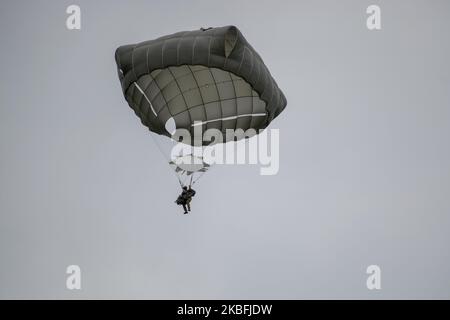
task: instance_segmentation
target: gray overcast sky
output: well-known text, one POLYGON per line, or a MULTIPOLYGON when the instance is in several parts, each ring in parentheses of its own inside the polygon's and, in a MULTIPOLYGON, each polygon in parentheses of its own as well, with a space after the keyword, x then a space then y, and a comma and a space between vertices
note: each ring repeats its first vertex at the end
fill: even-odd
POLYGON ((107 1, 16 1, 0 3, 0 77, 0 298, 357 298, 450 298, 450 151, 450 82, 450 1, 376 1, 382 11, 382 31, 370 31, 365 27, 366 8, 375 1, 107 1), (113 56, 115 48, 179 31, 235 24, 260 54, 289 101, 286 109, 270 126, 280 129, 280 174, 260 177, 258 166, 221 166, 211 171, 199 182, 192 215, 184 216, 173 202, 178 192, 177 182, 149 135, 122 97, 113 56), (76 2, 82 9, 82 31, 68 31, 65 26, 66 6, 76 2), (65 288, 65 268, 72 263, 82 268, 82 291, 70 291, 65 288), (382 290, 370 292, 366 287, 366 266, 378 264, 382 271, 382 290))

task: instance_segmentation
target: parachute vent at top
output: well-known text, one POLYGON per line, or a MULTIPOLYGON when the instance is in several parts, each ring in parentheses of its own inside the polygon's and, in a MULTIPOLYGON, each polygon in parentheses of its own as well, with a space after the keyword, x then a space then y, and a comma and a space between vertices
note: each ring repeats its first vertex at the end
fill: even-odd
POLYGON ((131 107, 144 125, 157 134, 171 136, 165 126, 169 119, 173 119, 176 129, 187 129, 192 133, 196 126, 201 125, 203 130, 214 128, 223 132, 227 129, 264 129, 286 106, 286 99, 259 55, 247 41, 235 26, 221 27, 181 32, 136 44, 121 46, 116 50, 115 57, 124 96, 131 107))

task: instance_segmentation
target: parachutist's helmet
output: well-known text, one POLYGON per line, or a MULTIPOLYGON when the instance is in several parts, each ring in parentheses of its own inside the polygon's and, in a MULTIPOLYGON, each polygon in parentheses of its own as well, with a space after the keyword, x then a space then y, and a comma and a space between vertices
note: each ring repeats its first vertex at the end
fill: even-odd
POLYGON ((183 190, 187 190, 187 186, 183 186, 183 190))

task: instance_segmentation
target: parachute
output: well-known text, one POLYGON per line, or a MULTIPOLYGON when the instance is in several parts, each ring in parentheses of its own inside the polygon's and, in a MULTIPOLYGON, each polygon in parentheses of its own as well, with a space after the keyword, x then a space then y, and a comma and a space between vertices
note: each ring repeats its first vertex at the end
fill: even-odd
MULTIPOLYGON (((172 138, 175 130, 183 129, 195 136, 194 130, 201 126, 202 132, 211 129, 216 129, 223 133, 222 140, 213 143, 225 143, 229 141, 226 134, 226 129, 249 129, 262 130, 286 108, 287 101, 259 55, 247 41, 237 27, 233 26, 222 27, 180 32, 140 43, 121 46, 114 52, 119 77, 125 99, 144 125, 153 133, 165 137, 172 138)), ((195 165, 188 168, 181 165, 179 159, 166 159, 176 173, 189 177, 191 181, 194 173, 202 174, 210 168, 200 157, 195 165)), ((199 144, 195 138, 188 142, 191 146, 199 144)), ((200 145, 205 146, 212 142, 201 140, 200 145)))

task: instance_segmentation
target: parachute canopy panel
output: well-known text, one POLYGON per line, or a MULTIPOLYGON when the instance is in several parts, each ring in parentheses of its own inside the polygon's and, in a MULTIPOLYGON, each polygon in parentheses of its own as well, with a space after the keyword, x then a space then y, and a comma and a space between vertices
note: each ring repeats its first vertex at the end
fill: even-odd
POLYGON ((222 27, 181 32, 133 45, 120 46, 115 55, 120 80, 125 98, 145 126, 155 133, 170 136, 165 126, 168 120, 174 121, 176 129, 187 129, 193 134, 194 126, 202 125, 203 130, 215 128, 225 133, 225 129, 264 129, 286 107, 286 99, 274 80, 258 54, 245 39, 235 26, 222 27))

